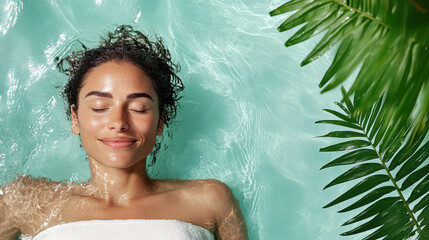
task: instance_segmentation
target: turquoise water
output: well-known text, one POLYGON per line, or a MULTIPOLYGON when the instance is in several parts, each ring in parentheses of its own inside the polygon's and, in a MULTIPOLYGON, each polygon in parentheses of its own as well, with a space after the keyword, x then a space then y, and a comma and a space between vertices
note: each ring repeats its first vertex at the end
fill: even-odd
MULTIPOLYGON (((104 33, 121 24, 129 24, 149 34, 156 33, 163 38, 173 57, 182 67, 180 74, 186 87, 177 119, 170 129, 174 137, 165 140, 169 148, 158 155, 158 162, 149 171, 158 178, 177 178, 186 179, 215 178, 226 182, 239 200, 247 222, 251 239, 339 239, 338 233, 345 231, 338 226, 353 215, 337 215, 334 208, 325 210, 321 208, 347 187, 340 187, 322 191, 323 186, 339 174, 340 170, 317 170, 335 155, 320 154, 317 149, 333 142, 313 137, 327 133, 327 127, 314 125, 314 121, 329 117, 320 109, 334 106, 333 102, 338 99, 338 91, 320 96, 317 85, 333 56, 328 55, 303 68, 298 65, 316 42, 312 41, 290 48, 284 48, 283 43, 294 32, 278 33, 276 29, 285 16, 271 18, 267 13, 280 4, 281 0, 272 1, 256 0, 251 1, 227 0, 185 1, 114 1, 103 0, 85 1, 56 1, 52 0, 36 1, 2 0, 0 7, 0 184, 11 181, 17 173, 47 177, 57 180, 86 181, 89 177, 89 170, 83 149, 79 147, 79 138, 72 134, 59 93, 67 78, 56 70, 53 62, 54 56, 64 56, 68 51, 80 47, 79 40, 89 47, 94 47, 104 33)), ((341 239, 359 239, 357 236, 341 239)))

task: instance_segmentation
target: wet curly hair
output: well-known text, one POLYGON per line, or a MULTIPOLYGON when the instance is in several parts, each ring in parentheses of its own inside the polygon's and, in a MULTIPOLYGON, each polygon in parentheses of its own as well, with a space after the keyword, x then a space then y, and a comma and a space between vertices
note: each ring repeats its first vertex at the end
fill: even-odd
POLYGON ((58 69, 69 77, 68 81, 64 88, 62 95, 68 102, 67 114, 70 119, 71 115, 71 107, 74 106, 73 110, 77 112, 78 106, 78 95, 84 80, 89 71, 95 67, 110 61, 125 62, 129 62, 136 65, 146 73, 152 81, 154 88, 159 99, 159 114, 166 127, 176 115, 178 101, 181 97, 179 93, 184 89, 182 81, 176 74, 181 68, 171 61, 170 53, 164 46, 161 38, 157 37, 154 42, 141 32, 133 29, 133 27, 128 25, 121 25, 113 32, 107 33, 107 38, 102 38, 101 44, 97 48, 89 49, 82 43, 83 50, 73 52, 64 59, 57 58, 57 65, 58 69), (63 63, 68 62, 68 67, 63 63))
MULTIPOLYGON (((113 32, 108 32, 106 38, 102 38, 100 45, 97 48, 89 49, 81 42, 83 49, 78 51, 73 52, 64 58, 56 57, 57 66, 60 71, 68 76, 68 81, 63 90, 62 97, 67 101, 68 105, 66 112, 70 120, 72 105, 74 111, 77 112, 78 107, 78 95, 81 89, 86 76, 93 68, 109 61, 126 62, 134 64, 146 73, 151 80, 159 100, 159 119, 168 127, 170 122, 175 117, 179 99, 181 98, 180 93, 184 88, 182 81, 176 74, 180 69, 179 65, 172 62, 170 53, 163 44, 162 39, 158 37, 153 41, 141 32, 133 29, 133 27, 128 25, 121 25, 113 32)), ((152 166, 156 160, 155 154, 161 149, 162 138, 156 142, 154 151, 152 153, 152 166)))

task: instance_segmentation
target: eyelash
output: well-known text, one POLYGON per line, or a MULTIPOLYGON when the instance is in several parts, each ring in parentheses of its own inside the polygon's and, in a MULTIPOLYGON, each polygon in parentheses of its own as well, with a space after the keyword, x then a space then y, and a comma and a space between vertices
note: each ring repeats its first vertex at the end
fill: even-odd
POLYGON ((107 109, 97 109, 93 108, 91 109, 95 112, 100 112, 105 110, 107 109))
POLYGON ((135 110, 131 110, 133 111, 141 114, 146 112, 148 110, 140 110, 142 111, 135 110))
MULTIPOLYGON (((132 110, 132 109, 130 110, 141 114, 146 112, 148 110, 140 110, 142 111, 136 110, 132 110)), ((107 109, 97 109, 93 108, 91 109, 95 112, 101 112, 107 109)))

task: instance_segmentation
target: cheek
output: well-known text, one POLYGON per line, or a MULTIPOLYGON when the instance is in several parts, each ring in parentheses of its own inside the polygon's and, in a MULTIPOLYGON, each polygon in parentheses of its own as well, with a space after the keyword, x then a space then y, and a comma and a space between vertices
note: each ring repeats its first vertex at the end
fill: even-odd
POLYGON ((159 120, 158 116, 153 116, 151 128, 152 130, 153 128, 156 132, 158 129, 159 124, 159 120))
POLYGON ((83 113, 82 118, 78 119, 81 121, 79 123, 81 131, 81 135, 85 135, 92 132, 96 132, 95 131, 100 129, 101 128, 105 125, 106 118, 101 117, 93 116, 89 114, 84 114, 83 113))
POLYGON ((140 119, 137 121, 135 121, 131 124, 139 131, 143 133, 150 134, 153 132, 157 125, 157 124, 154 119, 155 118, 149 117, 145 119, 140 119))

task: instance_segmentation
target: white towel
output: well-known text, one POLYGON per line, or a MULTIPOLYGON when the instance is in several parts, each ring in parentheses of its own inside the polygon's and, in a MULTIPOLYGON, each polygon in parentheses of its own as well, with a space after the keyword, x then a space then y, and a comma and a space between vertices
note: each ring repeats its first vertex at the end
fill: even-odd
POLYGON ((72 222, 58 225, 46 229, 35 236, 33 240, 92 240, 96 239, 109 240, 166 240, 170 239, 179 240, 213 240, 214 236, 205 228, 189 223, 177 220, 155 219, 126 219, 124 220, 96 220, 72 222))

